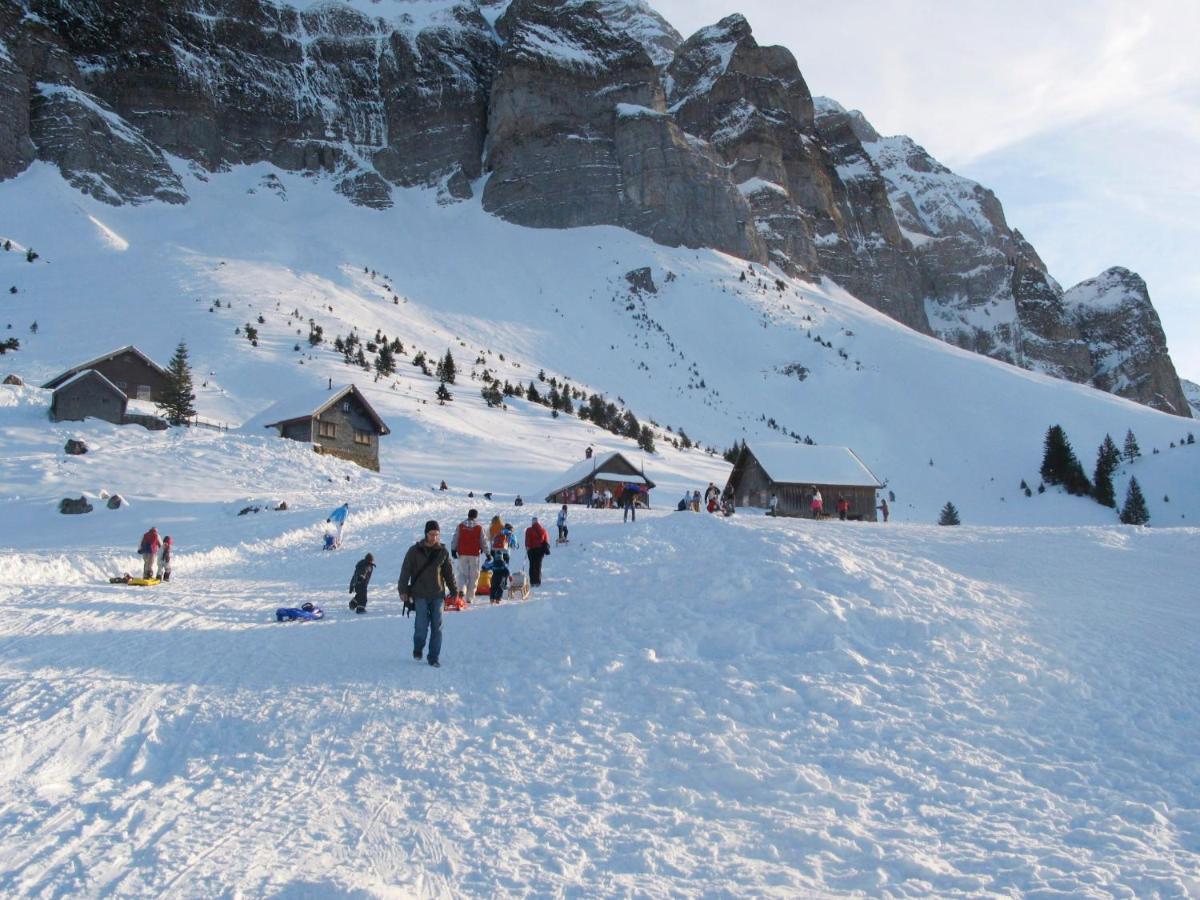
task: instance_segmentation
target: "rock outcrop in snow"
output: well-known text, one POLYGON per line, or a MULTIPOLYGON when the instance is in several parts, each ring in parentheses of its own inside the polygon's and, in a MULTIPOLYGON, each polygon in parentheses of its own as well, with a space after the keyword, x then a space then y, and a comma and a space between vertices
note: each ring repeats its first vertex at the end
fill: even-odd
POLYGON ((151 7, 132 1, 30 0, 0 9, 0 178, 14 177, 36 158, 53 162, 74 186, 108 203, 187 202, 177 160, 208 171, 262 161, 325 179, 361 206, 387 207, 395 186, 435 186, 447 202, 472 196, 485 175, 484 208, 511 222, 544 229, 606 224, 626 228, 670 246, 711 247, 794 274, 830 277, 869 305, 918 330, 1001 360, 1114 392, 1180 415, 1189 414, 1146 291, 1125 278, 1119 315, 1090 315, 1055 282, 1032 246, 1008 224, 993 192, 946 169, 908 137, 881 137, 861 114, 811 95, 793 55, 782 47, 759 46, 745 17, 734 14, 685 40, 643 0, 408 0, 274 3, 269 0, 174 0, 151 7))

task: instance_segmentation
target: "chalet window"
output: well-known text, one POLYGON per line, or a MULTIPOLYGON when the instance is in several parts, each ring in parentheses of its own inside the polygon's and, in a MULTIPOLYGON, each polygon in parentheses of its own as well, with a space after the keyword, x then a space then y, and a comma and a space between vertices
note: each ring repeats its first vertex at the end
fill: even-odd
POLYGON ((324 438, 336 438, 336 423, 332 422, 318 421, 318 436, 324 438))
POLYGON ((139 384, 137 387, 137 399, 148 401, 152 399, 152 391, 151 386, 139 384))
POLYGON ((349 400, 344 400, 342 404, 342 410, 345 414, 351 412, 351 404, 349 400))
POLYGON ((362 445, 371 445, 371 432, 355 429, 354 434, 354 443, 362 445))
POLYGON ((123 381, 116 381, 115 383, 118 388, 124 393, 127 389, 127 382, 123 381))

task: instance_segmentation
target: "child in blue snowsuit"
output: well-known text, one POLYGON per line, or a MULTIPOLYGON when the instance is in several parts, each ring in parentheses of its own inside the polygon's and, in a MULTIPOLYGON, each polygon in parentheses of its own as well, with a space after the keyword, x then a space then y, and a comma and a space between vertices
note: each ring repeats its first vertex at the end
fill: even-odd
POLYGON ((493 552, 491 560, 483 564, 482 569, 491 572, 490 603, 499 604, 503 598, 510 574, 507 561, 503 552, 498 550, 493 552))

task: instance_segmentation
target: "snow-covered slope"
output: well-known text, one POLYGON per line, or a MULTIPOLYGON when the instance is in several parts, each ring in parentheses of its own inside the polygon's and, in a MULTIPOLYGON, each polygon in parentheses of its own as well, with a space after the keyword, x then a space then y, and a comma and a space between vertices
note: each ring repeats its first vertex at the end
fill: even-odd
POLYGON ((0 800, 0 894, 222 896, 788 895, 1196 894, 1200 823, 1196 742, 1198 445, 1186 445, 1189 422, 1099 392, 1007 366, 912 332, 833 287, 796 281, 711 251, 666 248, 615 227, 536 232, 487 216, 476 201, 440 207, 435 192, 401 191, 388 211, 335 203, 320 183, 262 167, 197 178, 179 166, 190 204, 111 208, 76 193, 47 165, 0 185, 0 275, 9 334, 21 341, 0 363, 34 386, 78 362, 131 342, 164 363, 181 339, 190 349, 201 415, 231 430, 119 428, 102 422, 49 423, 47 390, 0 386, 0 800), (585 446, 628 454, 658 483, 653 510, 626 526, 614 512, 571 510, 571 544, 554 547, 531 600, 449 614, 441 671, 411 661, 411 620, 400 617, 394 585, 403 552, 429 517, 448 530, 470 506, 517 521, 553 514, 532 491, 582 458, 585 446), (681 493, 727 476, 721 457, 669 446, 678 431, 715 448, 786 431, 854 449, 896 496, 888 526, 666 513, 681 493), (243 426, 284 392, 355 381, 391 427, 377 474, 243 426), (1103 435, 1135 431, 1145 455, 1117 474, 1117 498, 1136 475, 1151 508, 1152 529, 1118 527, 1111 511, 1053 490, 1024 497, 1021 478, 1035 487, 1046 426, 1062 424, 1087 468, 1103 435), (658 453, 522 399, 489 410, 480 395, 483 368, 512 383, 548 377, 620 403, 654 426, 658 453), (150 591, 107 584, 107 576, 135 570, 137 537, 151 524, 176 538, 175 578, 150 591), (350 330, 402 340, 401 371, 377 382, 327 347, 350 330), (344 606, 352 563, 369 550, 380 562, 365 623, 344 606), (450 404, 435 403, 435 382, 409 363, 418 349, 435 359, 451 349, 461 371, 450 404), (324 516, 344 500, 353 510, 343 552, 319 552, 324 516), (329 613, 321 624, 275 625, 273 610, 311 599, 329 613), (96 510, 62 517, 57 501, 86 493, 96 510), (932 526, 947 499, 961 510, 962 528, 932 526), (626 273, 648 266, 657 292, 633 289, 626 273), (309 320, 323 327, 326 345, 308 347, 309 320), (86 456, 63 455, 69 436, 89 444, 86 456), (109 511, 103 494, 120 493, 129 505, 109 511))

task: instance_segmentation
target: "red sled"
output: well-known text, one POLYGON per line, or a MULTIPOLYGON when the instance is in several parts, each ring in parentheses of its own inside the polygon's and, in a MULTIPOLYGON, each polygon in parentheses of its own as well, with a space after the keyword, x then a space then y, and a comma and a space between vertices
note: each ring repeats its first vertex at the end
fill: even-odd
POLYGON ((459 597, 456 595, 446 596, 444 603, 444 611, 460 611, 464 610, 468 607, 469 603, 464 597, 459 597))

